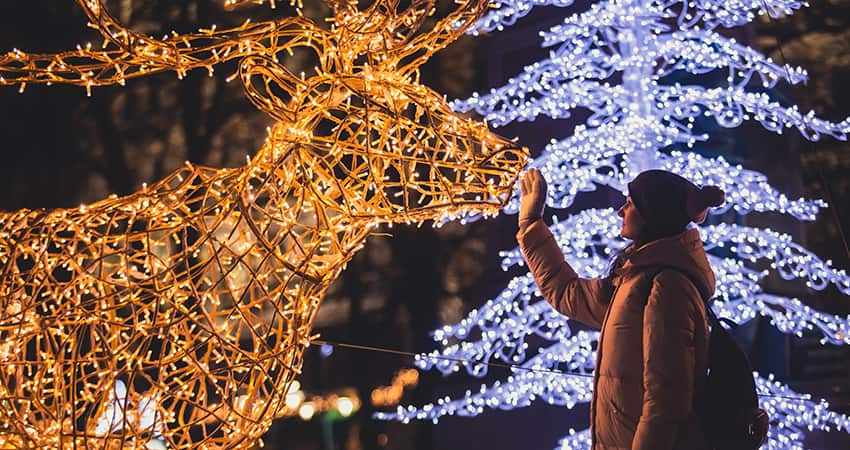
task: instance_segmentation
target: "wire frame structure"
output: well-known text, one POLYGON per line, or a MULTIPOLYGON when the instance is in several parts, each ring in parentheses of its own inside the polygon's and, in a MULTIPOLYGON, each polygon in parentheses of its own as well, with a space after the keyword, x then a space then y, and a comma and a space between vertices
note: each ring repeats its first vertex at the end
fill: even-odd
POLYGON ((0 445, 5 448, 243 448, 253 446, 283 409, 286 391, 300 368, 303 349, 309 344, 313 319, 325 291, 378 223, 444 220, 468 213, 496 214, 507 199, 529 152, 488 131, 487 125, 459 117, 436 92, 418 83, 418 66, 461 34, 487 11, 486 0, 464 0, 428 28, 423 21, 436 10, 432 0, 376 0, 364 5, 345 0, 330 2, 335 16, 325 29, 301 16, 156 39, 125 28, 107 13, 101 0, 77 0, 105 41, 102 48, 86 46, 55 54, 31 54, 16 50, 0 58, 0 83, 24 88, 28 84, 70 84, 86 87, 124 83, 126 79, 162 71, 185 72, 238 58, 238 76, 250 101, 275 119, 264 145, 241 169, 219 169, 189 164, 130 196, 109 198, 77 208, 0 213, 0 445), (282 65, 290 51, 306 51, 316 55, 315 72, 297 77, 282 65))

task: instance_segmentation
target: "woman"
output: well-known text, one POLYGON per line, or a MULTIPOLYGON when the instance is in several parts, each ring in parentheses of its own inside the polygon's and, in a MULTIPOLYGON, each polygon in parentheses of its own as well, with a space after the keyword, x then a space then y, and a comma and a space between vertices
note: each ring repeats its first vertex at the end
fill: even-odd
POLYGON ((633 242, 615 256, 609 273, 605 278, 581 279, 565 260, 551 233, 541 219, 547 186, 539 171, 531 168, 521 180, 522 198, 517 239, 530 269, 544 298, 557 310, 573 319, 600 330, 591 411, 591 431, 594 450, 622 449, 639 450, 702 450, 708 448, 693 409, 694 398, 701 391, 706 370, 709 334, 704 302, 714 294, 715 280, 697 229, 688 227, 691 222, 701 223, 705 219, 708 207, 721 205, 724 200, 724 192, 715 186, 700 188, 680 176, 660 170, 644 171, 629 184, 629 196, 618 214, 623 220, 621 235, 633 242))

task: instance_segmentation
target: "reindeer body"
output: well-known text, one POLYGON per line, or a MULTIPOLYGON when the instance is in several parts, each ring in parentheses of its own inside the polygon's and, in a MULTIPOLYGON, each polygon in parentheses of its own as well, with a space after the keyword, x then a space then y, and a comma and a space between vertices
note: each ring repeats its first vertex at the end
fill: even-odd
MULTIPOLYGON (((467 211, 494 213, 506 200, 527 152, 490 133, 484 125, 456 117, 439 95, 415 82, 413 72, 374 49, 373 34, 386 33, 386 26, 370 28, 376 11, 360 13, 347 2, 335 33, 311 28, 292 45, 309 46, 322 56, 320 72, 309 78, 293 77, 268 54, 241 56, 240 78, 251 101, 277 119, 263 148, 242 168, 225 170, 188 165, 137 193, 71 209, 0 213, 0 443, 12 448, 144 448, 156 442, 174 448, 246 448, 262 436, 281 409, 289 385, 300 369, 303 350, 309 343, 312 321, 326 290, 378 222, 433 220, 467 211), (364 45, 375 59, 374 65, 354 65, 364 45), (272 94, 275 87, 289 95, 283 100, 272 94), (256 88, 251 77, 259 77, 264 84, 256 88)), ((423 12, 406 10, 398 23, 407 28, 423 12)), ((89 0, 82 5, 104 23, 102 5, 89 0)), ((388 17, 395 13, 396 1, 371 7, 388 17)), ((39 64, 16 57, 14 70, 39 64)), ((442 29, 458 34, 451 15, 442 29)), ((45 73, 37 70, 31 81, 45 81, 45 73)), ((477 12, 468 17, 480 17, 485 3, 477 3, 477 12)), ((100 24, 101 29, 117 30, 115 23, 100 24)), ((164 42, 154 47, 161 56, 164 42)), ((127 42, 142 42, 128 34, 127 42)))
MULTIPOLYGON (((277 413, 288 385, 299 370, 302 348, 308 342, 312 319, 329 284, 364 241, 372 226, 364 221, 353 221, 312 192, 295 144, 282 153, 274 180, 263 178, 252 163, 238 171, 186 166, 141 192, 122 198, 112 198, 80 208, 48 211, 24 211, 0 214, 1 310, 7 312, 0 321, 0 357, 5 365, 0 374, 0 397, 23 399, 5 407, 4 416, 30 417, 29 423, 45 426, 15 430, 21 447, 36 448, 92 444, 110 435, 87 436, 85 432, 104 422, 96 407, 107 402, 118 374, 132 388, 126 402, 133 410, 153 388, 158 401, 186 414, 171 419, 199 430, 210 421, 223 424, 216 433, 244 436, 246 443, 260 437, 269 425, 257 426, 266 412, 277 413), (62 421, 52 419, 47 411, 55 411, 62 421), (77 414, 61 411, 72 404, 77 414), (60 381, 53 374, 67 374, 60 381)), ((153 424, 144 427, 137 418, 124 424, 105 419, 112 429, 126 427, 144 437, 162 434, 153 424)))

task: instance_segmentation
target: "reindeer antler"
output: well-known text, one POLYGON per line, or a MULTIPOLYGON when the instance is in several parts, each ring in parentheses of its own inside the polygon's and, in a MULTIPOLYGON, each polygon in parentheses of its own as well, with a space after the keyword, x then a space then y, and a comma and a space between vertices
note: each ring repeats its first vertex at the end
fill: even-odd
MULTIPOLYGON (((289 17, 279 20, 253 23, 248 20, 240 26, 224 30, 208 29, 186 34, 173 33, 159 39, 128 29, 110 15, 101 0, 77 0, 88 16, 91 27, 98 30, 104 38, 102 49, 96 49, 91 44, 55 54, 31 54, 18 50, 13 50, 0 58, 0 85, 20 85, 22 90, 28 83, 50 84, 59 83, 89 87, 124 83, 126 79, 173 69, 181 77, 190 70, 203 67, 212 72, 215 65, 225 61, 252 55, 268 56, 274 59, 282 51, 300 46, 318 47, 327 37, 325 31, 303 17, 289 17)), ((342 29, 340 46, 347 48, 350 54, 336 56, 352 60, 359 54, 369 54, 370 60, 378 59, 393 65, 404 64, 406 74, 415 70, 436 52, 461 35, 487 11, 488 0, 465 0, 452 12, 438 22, 430 32, 414 36, 428 16, 434 13, 434 0, 414 0, 403 11, 399 11, 399 0, 376 0, 363 11, 357 10, 357 0, 326 0, 335 9, 334 25, 342 29)), ((323 59, 320 64, 323 71, 327 71, 332 63, 323 59)), ((234 1, 234 5, 246 2, 234 1)))
POLYGON ((442 49, 462 35, 488 11, 491 0, 454 0, 457 5, 452 12, 438 22, 430 32, 419 35, 410 42, 408 49, 402 52, 400 56, 402 61, 405 61, 405 67, 416 68, 428 60, 433 54, 442 49))
POLYGON ((173 34, 158 39, 127 29, 108 13, 101 0, 77 0, 88 16, 91 27, 98 30, 104 38, 103 49, 97 50, 89 44, 73 50, 52 54, 31 54, 18 50, 13 50, 0 58, 0 84, 9 85, 20 84, 22 89, 28 83, 57 83, 77 85, 86 87, 125 83, 126 79, 163 71, 173 70, 181 77, 190 70, 204 67, 211 72, 216 64, 250 55, 263 55, 274 58, 279 52, 299 46, 318 46, 327 38, 324 31, 318 28, 310 21, 301 17, 289 17, 279 20, 253 23, 248 21, 238 27, 222 30, 210 29, 188 34, 173 34))
POLYGON ((412 0, 408 6, 399 12, 400 4, 399 0, 375 0, 361 12, 358 8, 359 0, 325 0, 335 11, 334 23, 346 38, 340 45, 357 48, 368 53, 368 57, 372 65, 390 64, 394 66, 403 66, 405 75, 414 71, 434 54, 456 39, 484 15, 489 6, 489 0, 465 0, 450 13, 438 21, 430 31, 421 33, 425 20, 436 12, 435 0, 412 0))
POLYGON ((334 9, 334 21, 337 27, 343 30, 343 33, 353 39, 361 41, 365 39, 369 42, 362 46, 374 54, 397 51, 403 46, 407 45, 415 32, 420 28, 424 21, 434 11, 434 0, 414 0, 402 11, 398 11, 399 5, 399 0, 391 0, 375 1, 363 11, 358 11, 358 0, 325 0, 334 9))

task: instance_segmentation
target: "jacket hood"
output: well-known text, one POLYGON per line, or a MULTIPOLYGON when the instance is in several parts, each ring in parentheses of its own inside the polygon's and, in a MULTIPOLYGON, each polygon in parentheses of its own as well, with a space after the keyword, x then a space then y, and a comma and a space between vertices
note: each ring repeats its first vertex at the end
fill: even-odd
POLYGON ((627 259, 622 267, 622 271, 641 271, 657 270, 667 267, 673 268, 688 274, 700 292, 705 302, 715 294, 715 278, 714 273, 710 266, 698 229, 692 228, 671 237, 656 240, 635 249, 627 250, 627 259))

